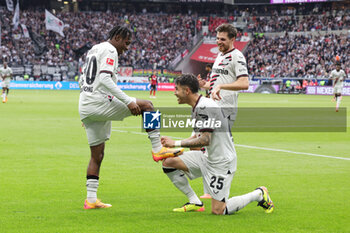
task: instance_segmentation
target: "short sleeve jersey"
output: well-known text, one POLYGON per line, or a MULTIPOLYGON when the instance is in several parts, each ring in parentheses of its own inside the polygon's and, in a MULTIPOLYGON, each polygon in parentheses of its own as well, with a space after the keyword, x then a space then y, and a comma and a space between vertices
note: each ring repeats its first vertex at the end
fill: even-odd
POLYGON ((335 69, 333 70, 332 71, 330 77, 335 80, 333 80, 335 88, 336 87, 343 87, 343 81, 344 81, 346 76, 344 70, 342 70, 342 69, 338 71, 335 69))
POLYGON ((192 113, 192 119, 195 119, 196 122, 200 121, 208 123, 206 124, 195 125, 194 129, 193 129, 197 137, 200 137, 201 133, 206 132, 212 132, 211 141, 210 145, 205 147, 208 154, 207 162, 210 167, 220 169, 230 169, 230 171, 236 171, 236 153, 227 122, 220 108, 216 102, 211 99, 200 96, 195 107, 193 108, 192 113), (219 128, 215 123, 219 121, 221 122, 221 126, 219 128))
POLYGON ((158 81, 157 80, 157 76, 156 75, 152 75, 151 78, 151 85, 157 85, 158 81))
MULTIPOLYGON (((243 54, 237 49, 234 49, 230 51, 225 53, 219 53, 213 65, 210 80, 210 87, 209 92, 215 87, 220 84, 227 84, 231 83, 235 81, 239 78, 244 76, 248 76, 248 72, 246 64, 246 60, 243 54)), ((224 107, 231 108, 233 112, 232 113, 236 111, 237 105, 238 92, 236 91, 225 90, 221 90, 219 95, 223 98, 219 101, 217 101, 220 107, 224 107)))
POLYGON ((2 80, 7 82, 11 81, 11 77, 10 77, 12 74, 12 70, 11 68, 7 66, 6 68, 2 67, 1 69, 0 67, 0 75, 2 79, 2 80))
POLYGON ((102 85, 100 81, 99 74, 103 72, 111 74, 112 81, 117 85, 118 59, 118 53, 115 47, 108 42, 103 42, 93 46, 89 51, 87 55, 85 64, 83 68, 83 73, 80 80, 80 85, 81 89, 80 100, 81 104, 87 104, 101 97, 101 95, 111 95, 107 89, 102 85))

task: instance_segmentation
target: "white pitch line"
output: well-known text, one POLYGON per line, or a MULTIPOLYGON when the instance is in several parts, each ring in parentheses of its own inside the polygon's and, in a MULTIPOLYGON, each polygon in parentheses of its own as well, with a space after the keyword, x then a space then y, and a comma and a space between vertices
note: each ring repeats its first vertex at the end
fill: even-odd
MULTIPOLYGON (((288 153, 294 154, 307 155, 317 157, 331 158, 332 159, 346 160, 350 161, 350 158, 348 158, 333 156, 317 154, 304 152, 299 152, 281 149, 271 148, 260 147, 254 146, 245 145, 239 144, 235 144, 235 146, 240 147, 248 148, 253 149, 263 150, 288 153)), ((124 133, 129 133, 141 135, 148 135, 147 133, 131 131, 127 131, 123 130, 112 129, 112 131, 124 133)), ((175 137, 171 136, 171 138, 178 139, 185 139, 180 137, 175 137)))
POLYGON ((260 147, 254 146, 244 145, 238 144, 234 144, 237 146, 247 148, 263 150, 272 151, 288 153, 297 154, 313 156, 318 157, 322 157, 336 159, 345 160, 349 160, 350 162, 350 158, 348 158, 332 156, 318 154, 303 152, 299 152, 287 150, 271 148, 260 147))

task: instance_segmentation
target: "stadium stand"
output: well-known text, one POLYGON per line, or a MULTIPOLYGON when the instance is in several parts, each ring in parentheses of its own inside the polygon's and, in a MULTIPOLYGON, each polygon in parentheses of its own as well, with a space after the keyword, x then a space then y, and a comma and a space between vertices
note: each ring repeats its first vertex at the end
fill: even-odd
MULTIPOLYGON (((135 69, 171 69, 170 65, 174 59, 182 55, 184 50, 192 48, 194 38, 201 34, 204 26, 208 27, 209 36, 215 36, 215 29, 219 24, 227 22, 241 25, 238 36, 250 34, 252 39, 243 51, 246 56, 250 75, 254 77, 274 78, 279 77, 298 77, 315 78, 324 77, 332 68, 335 55, 339 55, 343 60, 347 73, 349 73, 350 61, 344 58, 350 57, 350 32, 350 9, 347 5, 342 8, 331 4, 320 3, 316 4, 281 5, 267 6, 263 5, 251 7, 238 6, 231 9, 232 15, 223 15, 217 14, 203 15, 204 12, 160 13, 146 13, 153 11, 147 10, 139 12, 112 11, 102 12, 94 11, 60 12, 55 15, 68 25, 64 30, 65 38, 52 31, 46 31, 44 22, 45 16, 43 8, 21 10, 20 23, 27 26, 31 34, 31 38, 24 37, 21 27, 13 29, 11 24, 13 16, 12 12, 7 11, 4 7, 0 8, 2 31, 1 38, 2 43, 0 49, 2 60, 7 59, 11 66, 20 65, 36 70, 41 70, 40 66, 61 66, 64 72, 60 79, 72 79, 78 72, 83 63, 83 54, 90 47, 100 41, 106 40, 109 29, 115 24, 123 24, 129 26, 134 32, 134 39, 129 50, 120 59, 121 66, 129 66, 135 69), (39 48, 33 44, 33 37, 40 38, 43 46, 39 48), (316 34, 321 31, 326 31, 327 35, 316 34), (293 33, 302 31, 302 35, 293 33)), ((53 77, 43 77, 33 72, 33 78, 49 79, 53 77)))

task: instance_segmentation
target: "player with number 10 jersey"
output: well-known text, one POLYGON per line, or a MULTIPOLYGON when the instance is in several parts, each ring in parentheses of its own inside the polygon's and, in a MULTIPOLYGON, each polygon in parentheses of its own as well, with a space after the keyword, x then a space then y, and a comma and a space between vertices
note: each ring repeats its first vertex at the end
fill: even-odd
POLYGON ((117 87, 118 52, 115 47, 108 42, 103 42, 92 47, 92 49, 88 52, 86 61, 80 81, 81 91, 79 104, 80 114, 82 120, 90 115, 95 111, 109 99, 110 101, 115 96, 126 105, 136 100, 128 96, 117 87), (106 73, 111 75, 107 78, 98 74, 106 73))

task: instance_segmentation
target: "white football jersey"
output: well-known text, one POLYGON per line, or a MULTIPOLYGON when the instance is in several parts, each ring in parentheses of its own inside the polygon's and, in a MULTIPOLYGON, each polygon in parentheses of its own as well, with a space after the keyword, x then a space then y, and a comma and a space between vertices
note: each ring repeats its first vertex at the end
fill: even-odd
POLYGON ((338 71, 335 69, 331 71, 330 78, 334 79, 333 80, 334 86, 341 87, 343 87, 343 81, 345 80, 346 76, 344 70, 341 69, 338 71))
POLYGON ((3 81, 9 82, 11 79, 12 73, 13 73, 11 68, 8 65, 7 68, 2 67, 1 69, 0 67, 0 77, 1 77, 3 81))
POLYGON ((127 105, 133 100, 117 87, 118 59, 118 53, 115 47, 108 42, 103 42, 93 46, 88 52, 83 70, 83 74, 81 75, 79 83, 81 92, 79 102, 79 109, 82 119, 88 116, 89 112, 95 111, 101 100, 107 97, 110 98, 116 97, 127 105), (107 74, 109 78, 105 78, 107 74))
MULTIPOLYGON (((209 92, 215 87, 220 84, 228 84, 236 81, 239 77, 244 76, 248 76, 248 72, 246 64, 246 60, 243 54, 237 49, 234 49, 226 53, 219 53, 213 65, 212 71, 210 79, 210 87, 209 92)), ((237 113, 238 95, 238 91, 220 90, 220 95, 222 99, 217 101, 219 106, 227 108, 233 110, 228 115, 237 113)), ((227 115, 225 112, 225 118, 227 115)))
POLYGON ((232 140, 230 131, 226 120, 221 110, 221 108, 214 100, 200 96, 198 101, 192 112, 192 119, 195 119, 197 121, 208 122, 208 121, 213 123, 201 126, 196 126, 193 130, 198 138, 202 132, 212 132, 211 141, 210 145, 205 147, 208 155, 207 160, 208 164, 211 167, 219 169, 230 169, 233 173, 236 169, 236 153, 233 141, 232 140), (215 123, 219 121, 222 123, 219 129, 215 123), (228 167, 222 167, 224 163, 228 167))

